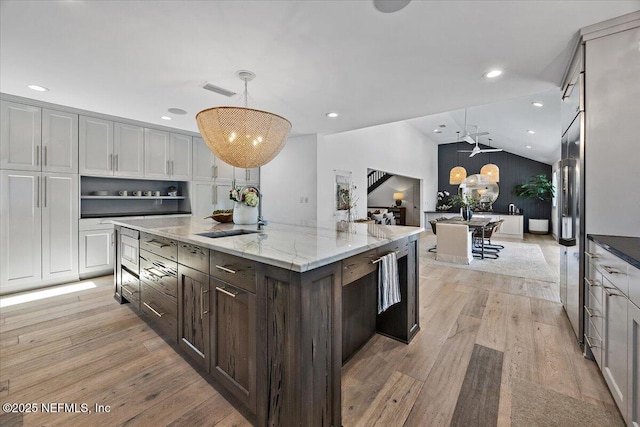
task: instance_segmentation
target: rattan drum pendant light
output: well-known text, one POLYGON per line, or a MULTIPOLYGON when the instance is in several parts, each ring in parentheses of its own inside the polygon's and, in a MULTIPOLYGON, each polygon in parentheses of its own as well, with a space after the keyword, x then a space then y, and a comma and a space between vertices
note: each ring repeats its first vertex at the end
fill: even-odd
MULTIPOLYGON (((491 156, 489 153, 489 163, 484 165, 481 169, 480 172, 481 175, 485 176, 495 183, 499 182, 499 169, 497 165, 491 163, 491 156)), ((491 147, 491 139, 489 139, 489 147, 491 147)))
POLYGON ((248 98, 247 85, 256 75, 249 71, 238 71, 237 76, 244 81, 245 87, 244 98, 246 107, 216 107, 201 111, 195 116, 201 135, 212 152, 224 162, 236 167, 245 168, 254 168, 264 165, 273 159, 284 147, 291 125, 287 119, 272 113, 248 108, 248 98))
MULTIPOLYGON (((461 166, 456 166, 450 170, 450 185, 459 185, 465 180, 467 176, 467 172, 465 168, 461 166)), ((459 165, 459 155, 457 152, 457 162, 459 165)), ((458 133, 458 142, 459 140, 459 130, 458 133)))

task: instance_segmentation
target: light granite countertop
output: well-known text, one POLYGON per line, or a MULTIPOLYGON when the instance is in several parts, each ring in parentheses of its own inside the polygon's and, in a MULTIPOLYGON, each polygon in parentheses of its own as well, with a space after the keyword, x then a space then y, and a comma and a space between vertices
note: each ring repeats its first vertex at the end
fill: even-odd
POLYGON ((294 271, 303 272, 323 266, 409 236, 423 232, 423 228, 417 227, 351 223, 348 231, 339 231, 335 224, 307 226, 276 223, 269 223, 260 233, 214 238, 199 236, 198 233, 239 229, 256 230, 256 225, 241 225, 217 223, 211 220, 201 220, 191 217, 163 218, 129 220, 112 220, 115 225, 121 226, 196 245, 294 271))

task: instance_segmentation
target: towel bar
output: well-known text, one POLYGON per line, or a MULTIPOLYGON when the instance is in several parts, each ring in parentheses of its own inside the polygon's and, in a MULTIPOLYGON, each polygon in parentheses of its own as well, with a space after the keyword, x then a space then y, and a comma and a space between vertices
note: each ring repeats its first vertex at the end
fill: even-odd
MULTIPOLYGON (((371 261, 372 264, 375 264, 381 261, 382 259, 382 257, 376 259, 371 261)), ((397 254, 398 254, 401 252, 399 251, 393 251, 397 254)))

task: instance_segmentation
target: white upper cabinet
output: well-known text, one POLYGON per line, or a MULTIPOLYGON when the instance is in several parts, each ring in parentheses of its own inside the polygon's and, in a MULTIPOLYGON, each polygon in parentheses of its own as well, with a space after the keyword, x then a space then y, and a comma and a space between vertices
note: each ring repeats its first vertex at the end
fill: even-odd
POLYGON ((214 177, 215 156, 206 144, 202 138, 194 137, 193 140, 193 181, 203 181, 212 180, 214 177))
POLYGON ((169 177, 170 173, 170 134, 167 132, 145 128, 144 167, 144 176, 148 178, 154 178, 165 179, 169 177))
POLYGON ((1 112, 0 117, 0 168, 6 169, 41 171, 41 127, 42 113, 40 108, 4 101, 0 101, 1 112))
POLYGON ((175 180, 182 180, 186 181, 191 180, 192 148, 192 137, 186 135, 171 133, 170 142, 170 168, 171 178, 175 180))
POLYGON ((229 198, 229 193, 231 189, 230 183, 224 184, 218 184, 210 182, 197 182, 193 181, 190 188, 191 209, 193 216, 198 219, 211 215, 214 210, 229 209, 233 209, 235 203, 229 198))
POLYGON ((113 151, 113 141, 114 123, 110 121, 89 117, 81 116, 79 122, 79 170, 80 174, 95 175, 113 175, 114 164, 113 151))
POLYGON ((62 112, 48 109, 43 109, 42 114, 42 170, 49 172, 72 173, 78 173, 78 114, 62 112))
POLYGON ((192 138, 189 136, 161 131, 152 129, 145 129, 144 168, 144 176, 150 178, 180 180, 187 181, 191 179, 192 149, 192 138))
POLYGON ((247 169, 239 168, 235 168, 235 178, 239 186, 246 185, 254 185, 259 186, 259 174, 260 168, 251 168, 247 169))
POLYGON ((113 161, 114 176, 131 177, 144 177, 144 131, 143 127, 126 124, 116 122, 114 126, 113 161))
POLYGON ((78 173, 78 114, 69 113, 25 105, 7 101, 1 101, 0 164, 0 168, 5 169, 74 173, 78 173))

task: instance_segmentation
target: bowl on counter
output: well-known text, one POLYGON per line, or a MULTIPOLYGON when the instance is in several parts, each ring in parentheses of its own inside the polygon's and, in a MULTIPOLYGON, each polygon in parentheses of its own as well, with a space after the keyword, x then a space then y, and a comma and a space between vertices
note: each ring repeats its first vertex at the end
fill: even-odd
POLYGON ((107 196, 109 195, 109 191, 103 190, 96 190, 98 191, 93 191, 90 193, 91 195, 100 196, 107 196))

